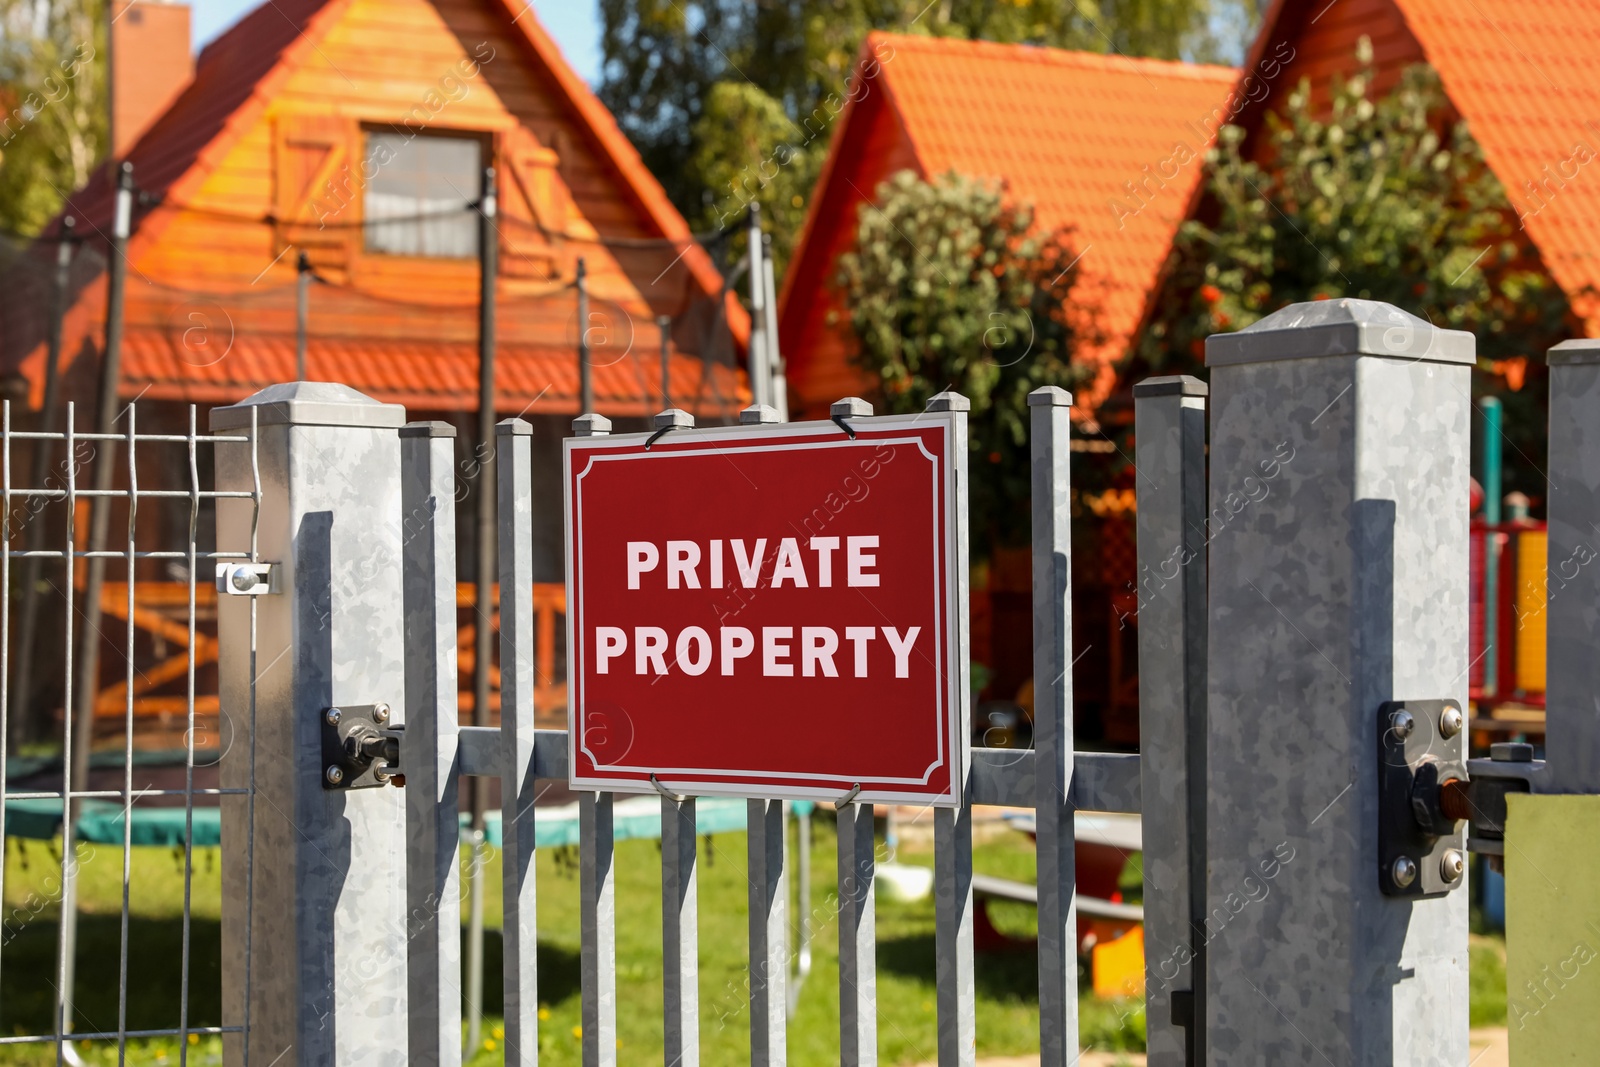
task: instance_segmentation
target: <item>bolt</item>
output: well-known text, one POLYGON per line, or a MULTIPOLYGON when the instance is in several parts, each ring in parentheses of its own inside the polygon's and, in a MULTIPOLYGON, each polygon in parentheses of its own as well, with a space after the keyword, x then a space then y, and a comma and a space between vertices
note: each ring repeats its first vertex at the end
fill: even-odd
POLYGON ((1408 856, 1400 856, 1393 863, 1391 869, 1391 876, 1395 885, 1403 889, 1409 887, 1416 879, 1419 870, 1414 860, 1408 856))
POLYGON ((1392 714, 1390 722, 1392 733, 1400 740, 1406 740, 1412 733, 1415 726, 1415 720, 1411 712, 1401 709, 1392 714))
POLYGON ((259 575, 250 567, 243 565, 238 565, 231 570, 229 580, 232 587, 238 592, 247 593, 256 588, 260 581, 259 575))
POLYGON ((1451 738, 1459 734, 1464 724, 1464 720, 1461 710, 1453 705, 1446 705, 1440 716, 1439 728, 1443 737, 1451 738))
POLYGON ((1490 759, 1496 762, 1512 762, 1523 763, 1532 762, 1534 755, 1534 749, 1532 745, 1525 742, 1497 742, 1490 745, 1490 759))
POLYGON ((385 703, 379 703, 374 708, 373 717, 376 722, 381 723, 388 721, 390 714, 390 707, 385 703))
POLYGON ((325 778, 328 783, 332 785, 339 785, 344 779, 344 772, 342 768, 336 765, 329 765, 325 771, 325 778))
POLYGON ((379 783, 388 783, 391 776, 381 767, 375 769, 374 776, 379 783))
POLYGON ((1448 849, 1443 855, 1440 862, 1440 874, 1446 882, 1454 882, 1460 878, 1464 872, 1464 858, 1461 852, 1455 849, 1448 849))
POLYGON ((325 714, 325 720, 329 726, 337 726, 341 719, 341 713, 340 709, 335 707, 327 710, 325 714))

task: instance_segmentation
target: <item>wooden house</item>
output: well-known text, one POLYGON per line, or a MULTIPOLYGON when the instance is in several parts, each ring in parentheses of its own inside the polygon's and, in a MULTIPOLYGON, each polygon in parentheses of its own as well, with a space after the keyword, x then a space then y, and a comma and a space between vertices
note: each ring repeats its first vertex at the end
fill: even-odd
MULTIPOLYGON (((824 415, 830 401, 850 394, 872 397, 878 388, 853 362, 848 316, 832 283, 837 257, 854 243, 860 213, 883 180, 905 169, 927 180, 950 171, 1003 183, 1007 195, 1033 206, 1039 231, 1069 227, 1080 269, 1071 300, 1092 320, 1094 339, 1073 357, 1093 370, 1088 384, 1075 393, 1074 419, 1085 432, 1077 447, 1113 451, 1095 426, 1100 407, 1116 381, 1115 367, 1143 322, 1173 237, 1198 192, 1203 158, 1218 128, 1237 111, 1236 71, 1226 68, 932 37, 875 34, 866 42, 782 288, 779 315, 793 409, 801 417, 824 415)), ((1124 743, 1136 736, 1132 608, 1118 600, 1134 576, 1129 493, 1080 502, 1095 518, 1094 543, 1074 556, 1075 644, 1087 650, 1074 675, 1079 708, 1097 708, 1105 736, 1124 743)), ((995 671, 990 696, 1011 697, 1031 674, 1029 561, 1026 554, 997 550, 974 591, 974 659, 995 671)))
MULTIPOLYGON (((496 169, 499 196, 493 228, 499 263, 496 415, 534 423, 538 492, 559 500, 558 443, 578 410, 578 335, 588 335, 597 410, 628 425, 673 403, 710 420, 732 418, 749 397, 742 362, 750 324, 716 266, 615 123, 520 0, 269 0, 205 48, 188 71, 187 19, 156 0, 135 0, 117 21, 117 137, 138 189, 126 255, 127 279, 119 399, 139 402, 140 430, 187 426, 186 404, 222 405, 296 376, 296 281, 302 254, 318 279, 308 293, 307 378, 343 382, 377 399, 405 404, 412 418, 456 422, 466 478, 477 422, 480 197, 485 167, 496 169), (575 279, 580 260, 586 267, 590 317, 580 324, 575 279)), ((110 166, 66 205, 81 241, 69 288, 61 356, 62 399, 79 401, 80 428, 92 409, 105 334, 105 270, 115 202, 110 166)), ((0 349, 13 401, 38 408, 45 385, 57 221, 13 274, 0 349)), ((535 556, 546 664, 556 659, 562 571, 559 507, 542 509, 535 556)), ((141 470, 141 485, 188 478, 185 472, 141 470)), ((460 537, 463 576, 471 575, 472 538, 460 537)), ((159 710, 172 702, 142 692, 140 709, 159 710)), ((169 523, 187 524, 185 508, 174 505, 169 523)))

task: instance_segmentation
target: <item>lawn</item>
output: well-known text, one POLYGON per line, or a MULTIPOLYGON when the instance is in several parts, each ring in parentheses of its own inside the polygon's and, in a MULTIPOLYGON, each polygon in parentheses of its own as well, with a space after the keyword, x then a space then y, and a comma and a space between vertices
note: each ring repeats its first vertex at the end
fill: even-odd
MULTIPOLYGON (((702 840, 700 865, 701 1059, 710 1065, 743 1062, 748 1056, 747 996, 744 985, 747 920, 744 835, 731 832, 702 840)), ((0 1035, 48 1031, 53 991, 56 907, 51 894, 59 855, 42 842, 12 842, 6 856, 4 950, 0 957, 0 1035)), ((623 1064, 658 1063, 662 1042, 659 848, 654 841, 626 841, 616 846, 618 1035, 623 1064)), ((933 902, 878 902, 879 1051, 884 1064, 912 1064, 935 1060, 933 902)), ((142 848, 134 851, 127 1010, 129 1029, 174 1026, 178 1017, 182 900, 182 855, 142 848)), ((540 1063, 556 1067, 580 1063, 578 879, 575 850, 552 849, 539 854, 540 1063)), ((835 842, 829 817, 813 819, 812 882, 814 963, 790 1027, 789 1058, 798 1067, 837 1064, 837 930, 833 915, 835 842)), ((82 851, 79 1028, 117 1029, 121 851, 100 846, 82 851)), ((1022 952, 977 957, 977 1023, 982 1054, 1023 1053, 1038 1048, 1035 957, 1022 952)), ((219 1021, 219 870, 215 850, 195 855, 190 1025, 214 1025, 219 1021)), ((1142 1048, 1143 1004, 1084 998, 1080 1005, 1083 1043, 1100 1048, 1142 1048)), ((1503 948, 1493 938, 1473 937, 1474 1024, 1504 1018, 1503 948)), ((1033 881, 1033 847, 1023 835, 1006 833, 974 846, 975 865, 982 872, 1033 881)), ((1016 936, 1032 936, 1036 918, 1026 906, 994 906, 995 925, 1016 936)), ((129 1063, 177 1063, 176 1041, 133 1042, 129 1063)), ((52 1046, 0 1046, 0 1065, 55 1063, 52 1046)), ((501 1061, 499 1018, 489 1018, 472 1064, 485 1065, 501 1061)), ((490 932, 485 1002, 495 1006, 501 997, 499 937, 490 932)), ((191 1064, 220 1063, 220 1039, 198 1038, 189 1052, 191 1064)), ((489 865, 488 925, 499 927, 499 866, 489 865)), ((92 1042, 80 1051, 90 1063, 116 1063, 115 1042, 92 1042)), ((910 841, 899 852, 902 862, 932 865, 931 846, 910 841)))

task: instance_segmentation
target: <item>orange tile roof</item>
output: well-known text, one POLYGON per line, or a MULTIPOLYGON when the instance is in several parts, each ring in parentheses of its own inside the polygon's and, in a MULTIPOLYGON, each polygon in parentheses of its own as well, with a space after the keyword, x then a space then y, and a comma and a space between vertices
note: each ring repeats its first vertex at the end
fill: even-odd
POLYGON ((1600 306, 1593 291, 1600 286, 1600 2, 1586 0, 1396 0, 1400 11, 1503 185, 1552 276, 1573 301, 1592 333, 1600 333, 1600 306))
MULTIPOLYGON (((124 389, 137 396, 197 403, 229 403, 262 387, 295 379, 295 349, 293 336, 258 332, 237 334, 223 347, 195 348, 185 344, 183 329, 129 328, 123 342, 124 389)), ((374 398, 426 411, 475 411, 477 407, 477 354, 474 342, 426 343, 393 340, 320 338, 313 335, 307 349, 307 375, 315 380, 330 376, 374 398)), ((529 344, 501 344, 496 351, 497 409, 514 414, 574 411, 578 398, 578 372, 572 348, 529 344)), ((749 403, 748 387, 733 369, 674 352, 669 362, 669 384, 674 404, 692 412, 714 410, 726 417, 749 403)), ((597 410, 604 414, 639 415, 641 395, 654 397, 659 389, 659 361, 651 354, 595 363, 592 371, 597 410)))
MULTIPOLYGON (((1040 228, 1071 227, 1081 270, 1078 292, 1099 310, 1097 325, 1106 340, 1077 356, 1100 364, 1099 374, 1078 396, 1086 411, 1104 397, 1115 379, 1110 363, 1122 355, 1141 322, 1177 228, 1187 214, 1200 182, 1203 156, 1228 105, 1238 72, 1229 68, 944 38, 874 34, 864 46, 863 56, 881 56, 885 45, 893 56, 880 62, 878 78, 924 178, 948 172, 1003 180, 1011 197, 1034 204, 1040 228)), ((846 114, 831 146, 827 182, 834 157, 863 148, 853 143, 846 114)), ((806 254, 806 243, 830 244, 810 217, 796 261, 806 254)), ((842 224, 854 227, 853 210, 842 224)), ((813 195, 813 216, 822 198, 813 195)), ((809 302, 814 294, 791 294, 809 302)))

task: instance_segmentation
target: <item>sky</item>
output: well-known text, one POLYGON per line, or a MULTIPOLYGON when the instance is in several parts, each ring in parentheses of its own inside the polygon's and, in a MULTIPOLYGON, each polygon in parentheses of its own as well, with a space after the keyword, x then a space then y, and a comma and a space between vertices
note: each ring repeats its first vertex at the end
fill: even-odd
MULTIPOLYGON (((569 64, 592 86, 598 79, 600 64, 600 20, 597 0, 532 0, 531 6, 547 32, 556 40, 569 64)), ((258 4, 262 0, 191 0, 195 44, 197 49, 210 41, 258 4)))

